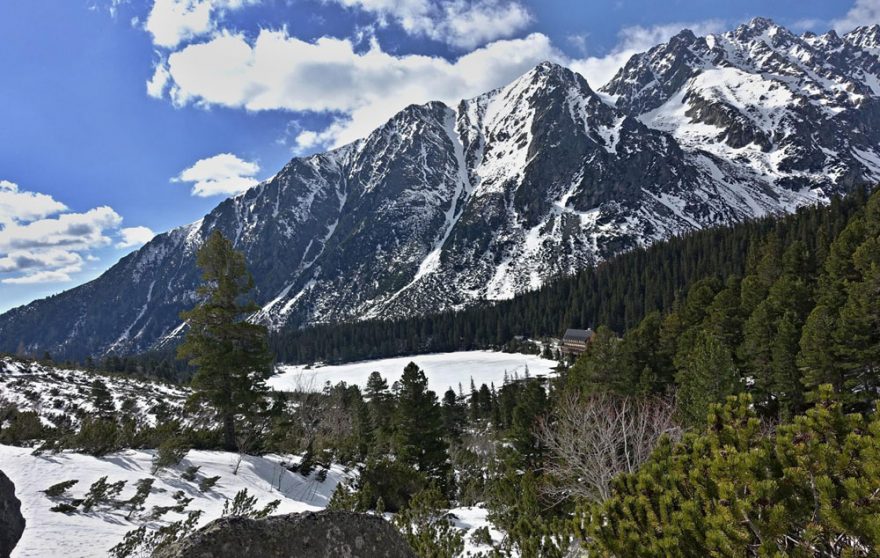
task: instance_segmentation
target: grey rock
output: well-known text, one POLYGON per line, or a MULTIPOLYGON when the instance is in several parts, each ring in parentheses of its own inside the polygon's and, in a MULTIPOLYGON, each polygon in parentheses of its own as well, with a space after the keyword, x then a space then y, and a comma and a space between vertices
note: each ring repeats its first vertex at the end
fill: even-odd
POLYGON ((390 523, 377 516, 340 511, 323 511, 275 516, 258 520, 239 517, 227 517, 213 521, 183 540, 153 553, 154 558, 237 558, 241 557, 278 558, 415 558, 415 554, 390 523))
POLYGON ((0 470, 0 558, 8 558, 22 535, 26 523, 20 511, 20 503, 15 494, 15 487, 13 482, 0 470))

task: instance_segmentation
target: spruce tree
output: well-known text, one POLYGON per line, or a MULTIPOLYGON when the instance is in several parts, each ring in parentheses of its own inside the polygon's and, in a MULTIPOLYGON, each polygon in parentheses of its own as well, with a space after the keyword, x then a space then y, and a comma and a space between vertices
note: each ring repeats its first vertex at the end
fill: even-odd
POLYGON ((91 393, 92 403, 98 416, 102 418, 111 418, 116 409, 113 397, 106 384, 101 378, 95 378, 91 385, 91 393))
POLYGON ((722 401, 727 396, 740 391, 739 375, 730 352, 713 334, 704 331, 699 333, 695 344, 684 358, 684 366, 678 370, 676 377, 678 388, 677 398, 682 417, 687 424, 692 425, 703 424, 711 404, 722 401))
POLYGON ((436 394, 427 388, 427 379, 423 371, 414 363, 410 363, 404 370, 400 383, 400 388, 394 420, 393 447, 397 458, 400 462, 414 467, 443 486, 448 467, 447 460, 447 447, 443 437, 443 418, 436 394))
POLYGON ((255 284, 247 270, 243 254, 234 250, 232 243, 218 230, 214 230, 197 253, 197 264, 201 268, 203 283, 197 291, 201 301, 195 308, 180 314, 189 327, 184 341, 178 349, 178 357, 189 361, 197 370, 192 380, 193 399, 207 402, 217 411, 222 425, 224 446, 228 451, 237 451, 236 422, 240 417, 251 417, 262 407, 266 390, 265 381, 272 369, 272 357, 267 347, 267 327, 249 322, 245 319, 260 308, 255 304, 244 299, 255 284))

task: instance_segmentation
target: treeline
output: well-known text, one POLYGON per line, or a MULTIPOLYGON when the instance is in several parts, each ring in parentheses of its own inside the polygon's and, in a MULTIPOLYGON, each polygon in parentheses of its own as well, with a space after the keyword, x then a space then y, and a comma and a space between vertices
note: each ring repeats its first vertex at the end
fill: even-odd
POLYGON ((787 217, 774 216, 725 227, 703 230, 625 253, 570 277, 559 279, 537 290, 506 301, 487 303, 464 310, 414 318, 328 325, 283 331, 274 335, 269 343, 280 362, 340 362, 421 353, 505 347, 516 335, 535 338, 558 337, 569 327, 593 327, 602 324, 618 332, 634 327, 651 311, 667 311, 698 280, 713 276, 723 281, 732 276, 743 276, 758 247, 772 234, 783 247, 800 241, 810 253, 821 253, 843 229, 850 218, 864 207, 867 197, 866 191, 856 191, 844 199, 834 198, 829 205, 806 207, 787 217))
POLYGON ((762 416, 784 420, 807 409, 807 393, 830 383, 850 410, 869 411, 880 390, 880 192, 876 193, 845 222, 819 221, 815 233, 799 235, 799 228, 776 227, 746 251, 744 275, 731 274, 724 280, 714 274, 692 283, 685 296, 674 302, 666 313, 651 312, 620 338, 610 329, 601 325, 587 351, 568 374, 568 382, 578 384, 585 390, 612 389, 623 394, 676 394, 683 416, 692 424, 702 424, 709 404, 741 391, 749 391, 762 416))

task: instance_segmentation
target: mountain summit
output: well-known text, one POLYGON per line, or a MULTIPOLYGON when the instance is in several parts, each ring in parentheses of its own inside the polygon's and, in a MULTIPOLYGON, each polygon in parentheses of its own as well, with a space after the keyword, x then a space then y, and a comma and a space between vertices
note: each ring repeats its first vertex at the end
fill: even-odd
POLYGON ((539 286, 554 277, 575 272, 623 250, 696 229, 794 209, 878 180, 880 171, 880 46, 878 28, 860 28, 842 37, 833 34, 797 36, 769 20, 757 19, 728 33, 698 37, 686 29, 667 42, 634 57, 598 93, 573 71, 546 61, 508 85, 451 107, 438 102, 409 106, 364 139, 326 153, 291 160, 273 179, 222 203, 201 220, 161 235, 90 283, 0 315, 0 350, 42 352, 71 357, 141 351, 167 343, 184 329, 178 313, 194 304, 198 279, 193 255, 212 229, 219 228, 244 252, 257 283, 258 319, 278 328, 346 320, 398 317, 461 307, 483 300, 503 299, 539 286))

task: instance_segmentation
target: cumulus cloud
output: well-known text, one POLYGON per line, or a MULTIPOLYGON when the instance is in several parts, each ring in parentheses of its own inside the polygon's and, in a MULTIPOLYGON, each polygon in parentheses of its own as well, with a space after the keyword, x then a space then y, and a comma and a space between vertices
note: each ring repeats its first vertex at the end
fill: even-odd
POLYGON ((510 0, 332 0, 344 6, 356 8, 377 15, 380 26, 392 20, 409 34, 424 37, 443 42, 456 47, 470 49, 493 40, 512 37, 527 27, 533 20, 531 13, 522 3, 510 0))
POLYGON ((152 36, 155 45, 166 48, 174 48, 182 42, 211 33, 216 29, 217 20, 223 16, 226 12, 239 9, 247 5, 257 4, 261 0, 155 0, 145 22, 145 28, 152 36))
MULTIPOLYGON (((571 59, 559 51, 545 34, 533 33, 521 38, 497 40, 450 61, 438 56, 387 53, 374 38, 366 51, 356 51, 351 40, 326 37, 309 42, 290 35, 286 30, 261 30, 254 39, 228 31, 217 31, 210 40, 181 47, 158 66, 148 88, 178 105, 222 106, 253 111, 271 110, 306 111, 335 115, 334 123, 321 130, 302 130, 293 141, 299 152, 344 144, 365 136, 407 105, 437 100, 452 104, 508 83, 545 59, 565 64, 585 76, 595 90, 602 85, 633 55, 667 40, 685 27, 702 36, 723 30, 723 22, 716 20, 696 22, 681 22, 649 27, 633 26, 620 30, 617 44, 608 54, 571 59)), ((378 13, 414 13, 428 5, 420 0, 393 2, 389 0, 339 0, 378 13)), ((579 47, 587 48, 586 37, 579 38, 579 47)), ((253 183, 239 180, 242 189, 253 183)), ((233 188, 216 193, 234 193, 233 188)))
POLYGON ((118 231, 123 219, 111 207, 101 206, 82 213, 70 212, 64 204, 45 194, 21 190, 18 185, 8 181, 0 181, 0 282, 11 284, 58 282, 69 281, 72 274, 81 271, 85 262, 96 259, 90 251, 112 244, 111 236, 119 232, 123 240, 145 237, 141 226, 118 231))
POLYGON ((258 163, 246 161, 230 153, 224 153, 202 159, 183 171, 171 180, 175 182, 193 182, 192 191, 193 196, 206 197, 217 195, 230 195, 239 193, 256 185, 259 181, 254 177, 260 170, 258 163))
POLYGON ((724 31, 724 22, 720 20, 706 20, 695 22, 680 22, 647 27, 639 26, 626 27, 620 30, 616 46, 607 54, 600 56, 589 56, 571 61, 569 65, 572 69, 584 76, 593 88, 597 89, 609 81, 620 68, 634 55, 647 50, 658 44, 665 42, 683 29, 689 29, 699 36, 703 36, 724 31))
POLYGON ((854 4, 844 17, 832 22, 833 28, 844 33, 851 31, 857 27, 873 25, 880 23, 880 0, 856 0, 854 4))
POLYGON ((249 41, 244 35, 221 32, 205 43, 189 45, 170 55, 163 70, 168 72, 170 84, 167 94, 176 105, 196 104, 207 106, 216 105, 256 111, 277 109, 337 114, 337 120, 327 130, 302 132, 297 140, 299 146, 340 145, 364 136, 407 105, 435 100, 451 103, 506 84, 545 59, 564 61, 564 56, 553 47, 548 37, 535 33, 519 39, 497 41, 472 51, 452 61, 433 56, 388 54, 374 39, 366 52, 356 52, 350 40, 325 37, 311 42, 292 37, 285 31, 262 30, 254 41, 249 41))
POLYGON ((111 240, 105 235, 105 231, 117 228, 123 220, 111 207, 101 206, 82 213, 66 213, 53 218, 38 219, 28 223, 12 223, 0 230, 0 252, 24 249, 63 247, 74 250, 84 250, 110 244, 111 240))
POLYGON ((18 222, 26 222, 52 215, 67 209, 64 204, 45 194, 21 191, 17 184, 4 180, 0 180, 0 228, 18 222))
POLYGON ((120 241, 115 244, 116 248, 123 249, 138 247, 152 240, 155 234, 150 228, 143 226, 123 228, 119 230, 120 241))

